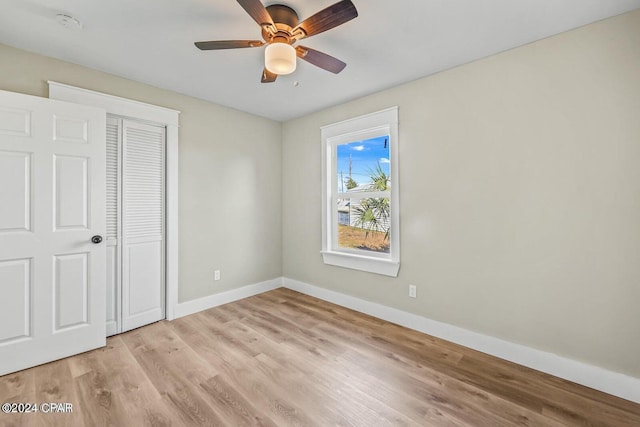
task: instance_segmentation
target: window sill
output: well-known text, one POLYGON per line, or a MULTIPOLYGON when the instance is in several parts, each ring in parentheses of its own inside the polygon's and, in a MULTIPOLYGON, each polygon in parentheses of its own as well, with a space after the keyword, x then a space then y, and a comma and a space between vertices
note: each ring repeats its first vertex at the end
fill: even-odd
POLYGON ((400 262, 390 260, 344 253, 327 251, 322 251, 323 260, 325 264, 367 272, 394 277, 397 277, 399 270, 400 262))

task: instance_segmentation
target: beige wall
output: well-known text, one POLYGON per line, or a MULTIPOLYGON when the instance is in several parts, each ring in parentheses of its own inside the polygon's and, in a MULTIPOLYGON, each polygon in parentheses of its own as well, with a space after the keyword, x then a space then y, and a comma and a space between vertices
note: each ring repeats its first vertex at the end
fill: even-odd
POLYGON ((640 11, 634 12, 566 33, 289 122, 283 125, 283 270, 285 276, 622 373, 640 378, 640 65, 640 11), (321 216, 320 126, 393 106, 400 106, 401 268, 397 279, 324 265, 321 256, 321 216), (418 286, 418 299, 408 299, 408 284, 418 286))
POLYGON ((179 230, 180 234, 179 247, 179 300, 184 301, 281 276, 282 259, 281 226, 281 124, 235 110, 79 66, 0 45, 0 89, 40 96, 48 96, 47 79, 170 108, 180 110, 179 151, 179 230), (213 272, 216 268, 221 270, 222 281, 213 282, 213 272))

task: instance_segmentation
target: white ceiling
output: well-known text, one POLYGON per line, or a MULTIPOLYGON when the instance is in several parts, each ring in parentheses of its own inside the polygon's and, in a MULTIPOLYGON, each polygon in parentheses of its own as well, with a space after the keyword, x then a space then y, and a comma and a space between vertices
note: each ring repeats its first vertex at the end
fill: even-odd
MULTIPOLYGON (((260 77, 263 66, 263 48, 216 51, 199 51, 192 42, 223 39, 260 39, 260 28, 235 0, 1 0, 0 42, 26 50, 57 58, 277 120, 287 120, 543 38, 640 7, 639 0, 353 0, 359 14, 357 18, 339 27, 305 40, 301 44, 335 56, 348 64, 342 73, 335 75, 300 60, 294 74, 279 77, 274 84, 260 84, 260 77), (71 30, 58 24, 54 17, 61 12, 71 14, 82 22, 83 30, 71 30)), ((269 0, 266 4, 281 3, 293 7, 303 19, 339 0, 269 0)))

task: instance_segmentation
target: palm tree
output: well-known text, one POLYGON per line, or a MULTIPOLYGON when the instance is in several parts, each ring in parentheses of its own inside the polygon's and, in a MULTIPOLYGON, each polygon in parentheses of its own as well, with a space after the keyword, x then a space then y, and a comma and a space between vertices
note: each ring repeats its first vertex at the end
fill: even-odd
POLYGON ((390 178, 383 170, 379 162, 375 170, 369 170, 371 180, 370 187, 370 191, 385 191, 389 190, 390 184, 390 178))
MULTIPOLYGON (((354 225, 366 230, 365 239, 367 238, 370 232, 374 231, 381 232, 385 232, 384 240, 388 240, 389 236, 389 231, 390 205, 388 196, 380 198, 369 198, 361 200, 359 206, 354 207, 355 217, 354 225)), ((376 169, 370 171, 370 181, 368 191, 388 191, 390 186, 390 178, 382 169, 381 165, 378 163, 376 169)))

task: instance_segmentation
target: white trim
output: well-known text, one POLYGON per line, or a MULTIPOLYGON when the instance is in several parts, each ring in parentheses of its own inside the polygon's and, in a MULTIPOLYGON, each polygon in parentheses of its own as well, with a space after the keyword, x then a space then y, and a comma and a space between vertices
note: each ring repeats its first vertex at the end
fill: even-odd
POLYGON ((321 127, 322 167, 322 250, 323 260, 325 264, 390 276, 397 277, 400 266, 400 230, 398 152, 398 106, 321 127), (365 251, 340 251, 335 241, 338 231, 338 219, 334 201, 346 193, 337 193, 337 172, 336 167, 337 145, 384 135, 388 135, 390 141, 389 154, 391 165, 391 182, 392 188, 390 192, 379 192, 357 193, 356 197, 377 197, 369 194, 378 194, 382 197, 389 197, 391 202, 390 235, 390 253, 383 256, 367 256, 365 251))
POLYGON ((174 314, 176 319, 182 317, 225 304, 246 298, 266 292, 282 287, 282 277, 273 279, 219 293, 177 304, 174 314))
POLYGON ((467 347, 485 353, 558 377, 634 402, 640 403, 640 378, 636 378, 536 349, 485 335, 431 319, 365 300, 285 277, 282 279, 284 287, 357 311, 467 347))
POLYGON ((178 286, 179 282, 178 267, 179 251, 178 228, 178 214, 179 210, 178 197, 178 125, 167 125, 166 130, 166 201, 165 209, 166 221, 165 235, 166 245, 166 265, 165 269, 166 291, 165 312, 167 320, 173 320, 175 317, 175 309, 178 303, 178 286))
POLYGON ((398 106, 394 106, 389 108, 359 116, 356 118, 352 118, 322 126, 321 127, 321 131, 328 131, 327 137, 332 137, 338 135, 346 134, 354 132, 353 129, 353 120, 361 120, 368 123, 363 127, 368 128, 374 128, 378 126, 386 126, 390 121, 383 120, 379 120, 381 114, 393 114, 397 117, 398 106))
POLYGON ((108 113, 118 115, 145 120, 166 125, 179 126, 178 117, 180 111, 115 96, 95 91, 64 84, 52 81, 48 81, 49 89, 49 98, 67 101, 85 105, 98 106, 105 109, 108 113))
POLYGON ((397 277, 400 267, 400 263, 391 260, 364 256, 357 254, 342 252, 322 251, 323 261, 326 264, 352 269, 374 273, 393 277, 397 277))
POLYGON ((166 240, 166 286, 165 315, 168 320, 175 319, 175 308, 178 303, 178 214, 178 141, 179 111, 140 102, 55 82, 49 80, 49 98, 103 108, 110 114, 142 120, 161 125, 166 127, 166 222, 165 226, 166 240))

